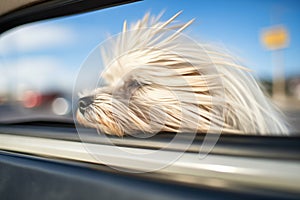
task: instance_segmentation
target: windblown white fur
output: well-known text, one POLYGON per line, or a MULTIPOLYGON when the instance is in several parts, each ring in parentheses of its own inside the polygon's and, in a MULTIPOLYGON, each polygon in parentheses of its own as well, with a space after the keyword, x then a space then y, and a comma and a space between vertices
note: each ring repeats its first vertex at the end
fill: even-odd
POLYGON ((174 24, 174 20, 181 12, 166 21, 160 23, 160 16, 152 17, 147 13, 142 20, 132 24, 129 29, 125 20, 122 33, 113 39, 106 48, 102 50, 102 57, 106 70, 102 75, 108 86, 98 88, 90 94, 94 101, 86 108, 84 113, 77 111, 77 119, 83 125, 97 128, 107 133, 121 136, 125 134, 132 134, 140 131, 150 133, 161 131, 182 132, 212 133, 220 131, 224 133, 275 135, 289 134, 285 124, 281 119, 281 115, 266 98, 255 80, 246 68, 242 66, 231 56, 216 50, 208 45, 204 44, 198 44, 182 34, 183 30, 192 24, 193 20, 183 24, 174 24))

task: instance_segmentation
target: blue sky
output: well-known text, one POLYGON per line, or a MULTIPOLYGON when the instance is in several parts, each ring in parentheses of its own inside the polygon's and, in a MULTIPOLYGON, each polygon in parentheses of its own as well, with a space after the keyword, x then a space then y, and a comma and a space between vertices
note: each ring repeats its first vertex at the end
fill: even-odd
POLYGON ((65 84, 66 89, 71 86, 81 65, 91 51, 106 38, 107 34, 116 34, 121 31, 123 21, 134 22, 142 17, 148 11, 155 15, 165 10, 162 20, 166 20, 179 11, 184 10, 178 20, 184 22, 196 17, 196 22, 185 32, 190 36, 198 41, 222 46, 240 58, 245 65, 253 70, 255 75, 262 78, 270 78, 272 73, 271 52, 264 49, 260 42, 259 37, 262 29, 278 24, 283 24, 287 29, 290 35, 290 46, 284 50, 285 69, 287 75, 300 75, 300 1, 282 0, 193 0, 184 1, 164 0, 149 0, 79 15, 40 22, 24 26, 8 32, 0 38, 0 73, 5 74, 10 78, 0 80, 0 85, 10 85, 10 80, 19 78, 27 84, 43 85, 47 87, 51 82, 52 86, 65 84), (30 80, 36 77, 45 77, 38 81, 48 80, 44 83, 30 80), (27 62, 31 60, 36 60, 35 65, 27 62), (49 68, 41 67, 39 63, 49 68), (7 69, 8 64, 12 71, 7 69), (28 66, 27 70, 22 66, 28 66), (60 69, 60 75, 56 74, 60 69), (26 60, 27 65, 23 64, 26 60))

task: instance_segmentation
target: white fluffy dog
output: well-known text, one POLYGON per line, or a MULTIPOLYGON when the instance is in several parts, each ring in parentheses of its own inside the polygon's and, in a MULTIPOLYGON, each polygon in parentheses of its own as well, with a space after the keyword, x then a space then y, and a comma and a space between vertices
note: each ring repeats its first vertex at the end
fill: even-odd
POLYGON ((279 135, 288 134, 288 130, 280 115, 265 96, 255 80, 246 68, 242 66, 231 56, 216 50, 208 45, 197 43, 182 34, 183 30, 192 24, 193 20, 183 24, 178 24, 173 21, 181 13, 179 12, 168 20, 163 22, 160 21, 160 16, 156 17, 146 14, 143 19, 133 24, 128 28, 125 20, 122 33, 111 39, 110 46, 102 50, 102 59, 106 68, 102 75, 107 85, 96 89, 80 99, 77 113, 77 118, 80 123, 88 127, 94 127, 108 134, 121 136, 138 132, 155 133, 160 131, 175 132, 216 133, 216 132, 242 134, 279 135))

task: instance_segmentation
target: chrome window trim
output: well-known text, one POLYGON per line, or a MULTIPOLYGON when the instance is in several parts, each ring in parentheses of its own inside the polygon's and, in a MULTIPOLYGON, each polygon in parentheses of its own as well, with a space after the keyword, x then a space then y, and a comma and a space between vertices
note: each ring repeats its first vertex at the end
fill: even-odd
MULTIPOLYGON (((184 153, 177 161, 163 169, 158 170, 158 172, 176 177, 184 177, 185 182, 196 184, 208 178, 214 178, 213 185, 217 186, 228 182, 245 186, 263 188, 296 193, 300 193, 300 173, 294 173, 300 171, 300 162, 296 161, 274 160, 215 155, 209 155, 200 161, 199 155, 194 153, 184 153)), ((73 161, 78 161, 83 163, 104 164, 94 158, 86 149, 86 147, 92 147, 96 145, 98 149, 100 146, 103 150, 100 154, 105 157, 106 161, 109 161, 109 165, 131 170, 148 170, 152 165, 161 164, 162 160, 157 157, 150 160, 140 156, 138 161, 135 157, 124 157, 124 155, 117 155, 112 153, 114 148, 119 148, 125 151, 134 151, 139 154, 149 153, 156 150, 146 149, 141 149, 126 147, 119 147, 107 145, 85 143, 52 139, 3 134, 0 134, 0 150, 16 152, 26 154, 31 154, 40 156, 73 161), (139 161, 140 165, 136 165, 139 161)), ((175 154, 179 152, 167 151, 166 154, 175 154)))

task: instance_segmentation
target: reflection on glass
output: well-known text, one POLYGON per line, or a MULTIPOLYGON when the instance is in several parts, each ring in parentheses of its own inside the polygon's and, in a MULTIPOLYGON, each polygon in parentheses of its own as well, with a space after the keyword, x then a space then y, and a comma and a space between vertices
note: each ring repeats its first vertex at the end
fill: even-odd
MULTIPOLYGON (((272 60, 276 59, 277 54, 273 55, 262 46, 260 39, 262 30, 281 24, 289 31, 289 45, 282 51, 284 58, 282 76, 286 82, 283 91, 285 97, 283 101, 276 101, 291 119, 291 124, 299 127, 300 93, 300 59, 298 55, 300 50, 300 40, 297 36, 300 32, 300 10, 297 2, 289 1, 239 1, 235 0, 227 1, 181 1, 181 2, 149 0, 80 15, 39 22, 18 27, 0 35, 0 121, 9 116, 42 114, 46 116, 54 116, 63 115, 71 117, 71 96, 74 82, 81 65, 90 52, 110 34, 114 35, 120 32, 124 20, 135 21, 149 11, 156 16, 164 10, 163 21, 183 9, 183 13, 180 20, 186 21, 192 18, 197 19, 187 33, 194 38, 203 42, 212 43, 217 46, 221 46, 239 57, 253 72, 261 81, 270 95, 274 89, 273 68, 272 60)), ((86 77, 81 80, 83 89, 91 77, 86 77)))

